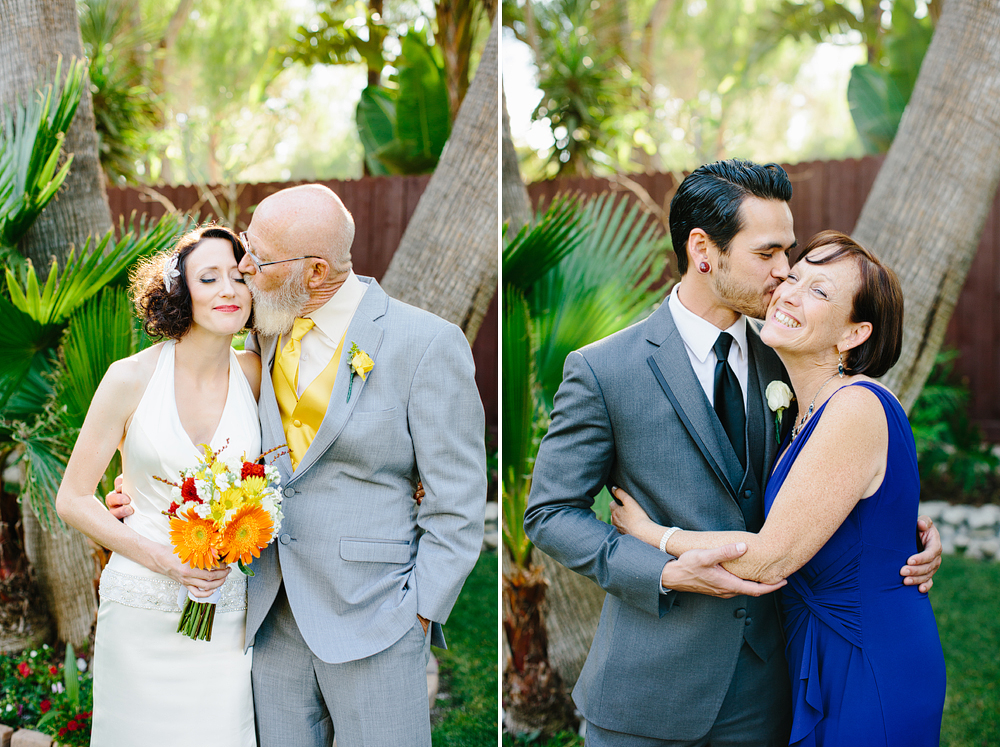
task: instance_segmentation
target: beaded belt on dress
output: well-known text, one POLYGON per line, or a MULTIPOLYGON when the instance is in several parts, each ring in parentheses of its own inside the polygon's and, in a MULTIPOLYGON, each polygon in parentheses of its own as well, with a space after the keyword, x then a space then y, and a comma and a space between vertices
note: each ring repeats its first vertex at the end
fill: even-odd
MULTIPOLYGON (((129 607, 178 613, 183 610, 178 604, 179 583, 167 578, 153 578, 131 575, 106 567, 101 574, 99 591, 101 600, 110 600, 129 607)), ((245 574, 233 570, 222 587, 222 598, 217 607, 217 613, 244 611, 247 609, 246 595, 247 583, 245 574)))

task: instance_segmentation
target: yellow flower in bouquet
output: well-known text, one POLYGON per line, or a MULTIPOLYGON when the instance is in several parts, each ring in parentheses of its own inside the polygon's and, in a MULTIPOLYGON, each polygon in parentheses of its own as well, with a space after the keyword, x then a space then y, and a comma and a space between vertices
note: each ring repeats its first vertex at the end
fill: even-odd
MULTIPOLYGON (((225 446, 217 452, 202 443, 203 452, 194 466, 180 470, 181 482, 175 483, 156 478, 173 486, 172 503, 164 514, 170 518, 170 538, 175 554, 192 567, 209 570, 234 561, 245 575, 254 575, 248 566, 274 538, 282 521, 280 479, 276 467, 259 463, 276 448, 254 461, 247 461, 245 454, 235 461, 219 458, 225 446)), ((207 601, 187 596, 177 631, 199 640, 210 640, 216 602, 222 597, 218 589, 207 601)))

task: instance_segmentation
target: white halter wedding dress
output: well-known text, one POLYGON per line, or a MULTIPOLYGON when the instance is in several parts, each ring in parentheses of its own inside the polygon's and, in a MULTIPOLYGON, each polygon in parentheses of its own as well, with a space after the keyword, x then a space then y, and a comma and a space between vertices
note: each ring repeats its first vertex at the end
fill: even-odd
MULTIPOLYGON (((233 565, 217 607, 211 641, 195 641, 176 631, 182 609, 178 604, 179 584, 115 553, 101 575, 99 611, 94 654, 94 703, 92 745, 99 747, 178 747, 182 745, 211 745, 215 747, 255 747, 253 702, 251 688, 251 650, 244 654, 246 606, 246 577, 233 565)), ((131 497, 134 512, 124 523, 148 539, 169 545, 169 520, 162 513, 169 505, 171 487, 154 479, 154 475, 178 483, 180 469, 195 465, 200 452, 181 425, 176 404, 174 378, 174 345, 172 340, 164 343, 153 375, 134 414, 122 444, 124 492, 131 497)), ((210 446, 226 455, 256 457, 260 452, 260 431, 256 400, 234 353, 230 357, 229 387, 224 411, 210 446)))

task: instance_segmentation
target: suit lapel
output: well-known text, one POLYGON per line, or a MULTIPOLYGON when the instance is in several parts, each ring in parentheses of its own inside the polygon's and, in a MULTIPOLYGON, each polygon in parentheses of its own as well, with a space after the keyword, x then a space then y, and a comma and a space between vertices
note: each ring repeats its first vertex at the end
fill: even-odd
MULTIPOLYGON (((752 464, 758 478, 758 484, 763 485, 766 474, 767 462, 767 455, 772 448, 774 425, 772 417, 770 421, 770 434, 768 430, 768 423, 766 401, 763 394, 757 362, 758 356, 751 345, 747 345, 749 349, 748 368, 747 421, 748 464, 752 464)), ((753 336, 748 329, 748 340, 753 336)))
POLYGON ((712 469, 734 499, 743 476, 743 471, 734 451, 691 366, 686 348, 673 322, 667 303, 663 303, 649 319, 648 341, 657 347, 647 359, 655 377, 690 435, 712 469))
POLYGON ((295 474, 301 474, 319 459, 332 445, 343 430, 362 394, 366 385, 360 376, 353 375, 349 367, 351 344, 355 343, 373 359, 374 367, 369 376, 376 375, 379 367, 378 354, 384 333, 382 327, 374 321, 384 315, 388 305, 388 297, 375 280, 361 277, 362 282, 369 281, 369 286, 351 321, 346 333, 340 367, 323 421, 313 440, 298 466, 295 474), (348 401, 348 389, 351 397, 348 401))

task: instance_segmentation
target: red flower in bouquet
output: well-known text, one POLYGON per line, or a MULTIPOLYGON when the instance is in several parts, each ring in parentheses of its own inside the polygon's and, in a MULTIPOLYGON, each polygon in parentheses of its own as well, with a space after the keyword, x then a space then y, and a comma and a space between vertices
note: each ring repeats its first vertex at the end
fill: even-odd
POLYGON ((241 479, 245 480, 246 478, 251 476, 256 477, 265 478, 265 465, 245 461, 242 466, 241 473, 241 479))

